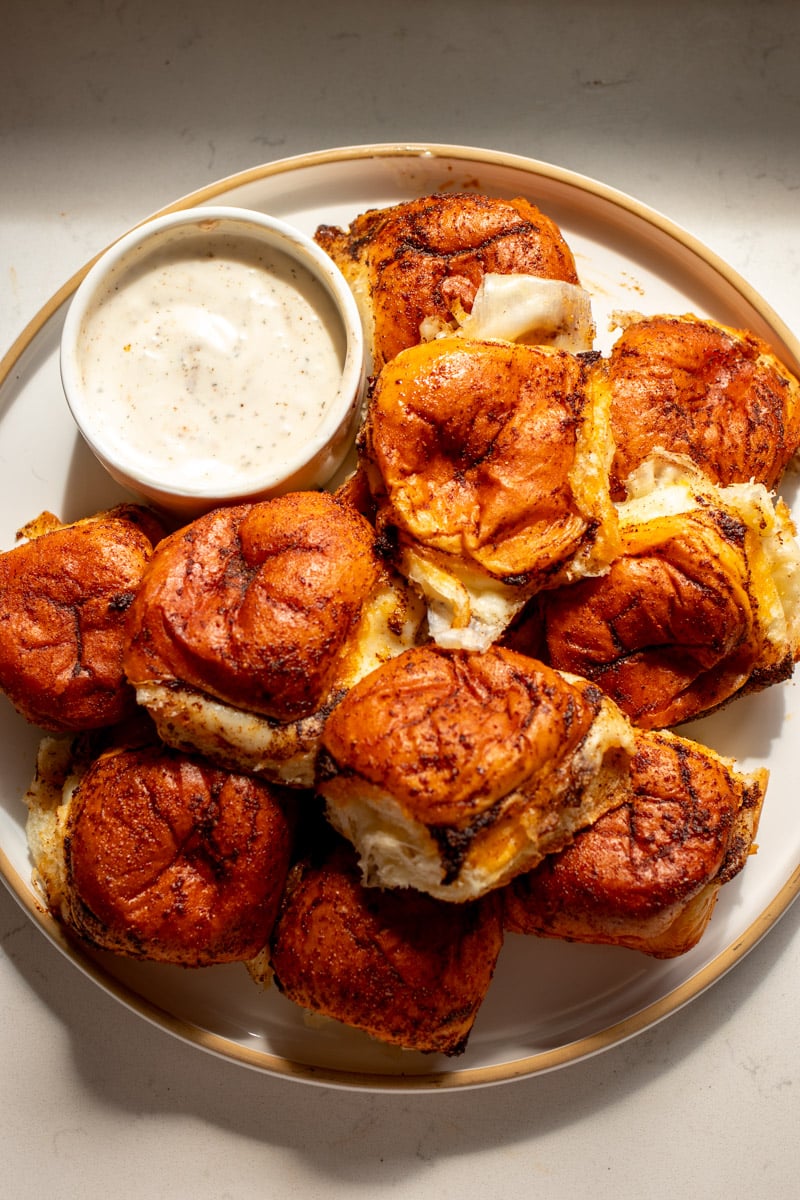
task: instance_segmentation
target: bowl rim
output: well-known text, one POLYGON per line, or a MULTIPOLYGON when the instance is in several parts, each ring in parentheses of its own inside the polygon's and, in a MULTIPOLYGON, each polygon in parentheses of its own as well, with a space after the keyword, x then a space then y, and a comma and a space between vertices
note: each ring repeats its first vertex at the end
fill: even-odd
POLYGON ((314 240, 289 222, 260 211, 230 204, 197 206, 155 215, 122 235, 99 255, 81 280, 67 308, 59 346, 59 371, 67 405, 82 438, 107 471, 124 485, 162 503, 224 503, 277 492, 323 454, 350 423, 363 398, 366 381, 365 337, 361 317, 353 292, 336 263, 314 240), (325 288, 341 322, 346 346, 339 383, 313 436, 307 438, 297 452, 249 483, 212 488, 173 482, 155 470, 147 471, 129 461, 115 439, 111 444, 98 433, 86 406, 80 366, 81 330, 93 304, 127 257, 174 232, 198 233, 207 225, 209 234, 223 233, 222 224, 240 228, 243 237, 258 240, 285 253, 304 266, 325 288))

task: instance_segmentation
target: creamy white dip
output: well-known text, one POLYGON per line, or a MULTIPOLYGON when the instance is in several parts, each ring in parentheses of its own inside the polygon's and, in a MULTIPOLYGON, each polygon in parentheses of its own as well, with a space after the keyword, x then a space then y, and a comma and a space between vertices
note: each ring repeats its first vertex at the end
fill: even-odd
POLYGON ((254 484, 273 467, 293 463, 317 430, 338 392, 346 351, 346 336, 341 319, 324 285, 296 259, 245 236, 198 237, 174 234, 143 254, 135 252, 117 266, 110 284, 86 313, 81 331, 80 368, 88 413, 99 441, 138 474, 168 482, 173 487, 227 491, 254 484))

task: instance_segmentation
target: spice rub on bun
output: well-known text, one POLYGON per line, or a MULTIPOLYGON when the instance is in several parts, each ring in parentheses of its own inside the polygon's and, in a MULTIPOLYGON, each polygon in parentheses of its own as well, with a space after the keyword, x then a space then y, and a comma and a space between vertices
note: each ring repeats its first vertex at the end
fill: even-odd
POLYGON ((422 1052, 456 1055, 464 1051, 478 1011, 488 990, 503 941, 503 912, 498 893, 461 905, 451 905, 411 889, 391 890, 364 887, 353 849, 347 842, 330 837, 292 868, 271 939, 270 952, 274 983, 285 996, 310 1012, 332 1018, 363 1031, 381 1041, 422 1052))
POLYGON ((639 725, 645 728, 671 726, 705 714, 737 696, 789 678, 800 653, 800 551, 787 507, 756 483, 716 487, 687 461, 656 455, 629 478, 629 499, 619 505, 621 553, 601 578, 582 580, 541 596, 539 610, 543 623, 544 650, 534 627, 534 646, 553 667, 592 679, 639 725))
POLYGON ((27 795, 29 813, 27 831, 36 878, 52 914, 85 943, 125 956, 193 967, 251 959, 262 950, 270 934, 290 863, 291 827, 277 790, 247 775, 224 771, 197 757, 191 757, 155 744, 118 746, 93 757, 64 737, 45 739, 40 748, 36 778, 27 795))
POLYGON ((359 214, 346 229, 322 224, 316 231, 315 240, 332 257, 349 283, 360 309, 375 373, 402 350, 439 333, 456 331, 464 315, 469 314, 484 277, 525 276, 566 285, 571 291, 558 290, 556 327, 569 319, 580 286, 573 255, 556 223, 525 198, 502 199, 477 193, 440 193, 359 214))
POLYGON ((396 565, 426 596, 430 633, 443 646, 482 650, 496 640, 531 595, 542 588, 605 569, 616 550, 616 516, 607 485, 611 452, 606 391, 594 387, 585 358, 547 347, 445 338, 401 352, 382 371, 372 389, 360 443, 360 458, 377 508, 377 527, 394 547, 396 565))
POLYGON ((593 823, 614 801, 633 746, 633 729, 615 705, 590 683, 565 677, 538 662, 497 646, 477 654, 426 646, 407 651, 370 674, 348 693, 326 722, 316 784, 331 824, 356 847, 367 886, 410 887, 444 900, 468 901, 504 884, 568 842, 579 828, 593 823))
POLYGON ((27 539, 0 556, 0 688, 26 720, 51 732, 80 731, 115 724, 135 707, 134 692, 126 680, 122 665, 126 616, 155 543, 164 534, 155 517, 143 508, 125 504, 66 525, 47 512, 29 523, 17 535, 27 539))
POLYGON ((628 787, 622 789, 622 800, 560 852, 549 856, 532 871, 516 878, 504 891, 506 929, 510 932, 628 947, 661 959, 682 955, 698 943, 710 921, 721 887, 739 873, 752 850, 767 784, 767 770, 741 773, 732 761, 707 748, 665 731, 638 731, 628 787))
POLYGON ((374 666, 413 643, 425 614, 417 597, 385 567, 375 548, 376 532, 357 510, 325 493, 301 492, 258 503, 214 510, 164 540, 149 565, 129 615, 125 669, 140 702, 151 715, 164 742, 182 749, 194 748, 220 764, 252 771, 281 783, 305 787, 313 781, 313 765, 324 717, 354 682, 374 666))
POLYGON ((623 330, 603 364, 611 394, 611 425, 616 447, 611 473, 614 499, 624 499, 626 478, 656 449, 687 456, 715 483, 723 486, 754 481, 774 489, 800 444, 800 384, 765 342, 752 333, 693 316, 617 314, 623 330))

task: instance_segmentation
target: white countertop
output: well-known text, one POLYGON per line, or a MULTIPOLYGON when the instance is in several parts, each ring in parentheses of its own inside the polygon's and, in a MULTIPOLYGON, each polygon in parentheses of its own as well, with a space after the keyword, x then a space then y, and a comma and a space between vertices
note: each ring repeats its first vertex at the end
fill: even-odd
MULTIPOLYGON (((0 76, 0 350, 4 352, 52 293, 111 239, 157 208, 208 182, 267 160, 327 147, 373 142, 446 142, 513 151, 601 179, 671 216, 721 255, 761 293, 796 335, 800 330, 800 71, 800 7, 791 2, 611 3, 429 2, 271 5, 260 0, 228 0, 227 5, 8 0, 3 8, 3 70, 0 76)), ((8 1197, 220 1199, 224 1197, 482 1196, 572 1198, 795 1197, 800 1169, 800 1039, 797 1034, 800 969, 800 908, 796 905, 736 968, 681 1011, 626 1043, 563 1070, 488 1089, 413 1096, 348 1092, 270 1077, 204 1053, 151 1026, 88 980, 40 934, 7 891, 0 888, 0 1172, 8 1197)))

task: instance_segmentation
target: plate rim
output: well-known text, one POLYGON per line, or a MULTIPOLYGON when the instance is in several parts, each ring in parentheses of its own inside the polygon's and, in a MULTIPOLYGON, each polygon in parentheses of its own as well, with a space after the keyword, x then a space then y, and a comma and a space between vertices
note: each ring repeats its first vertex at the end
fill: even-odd
MULTIPOLYGON (((703 966, 658 999, 606 1027, 557 1047, 500 1064, 414 1074, 369 1072, 306 1064, 264 1050, 254 1049, 175 1016, 110 974, 58 925, 0 847, 0 877, 10 893, 49 941, 82 973, 133 1012, 164 1031, 211 1054, 270 1075, 328 1087, 371 1091, 410 1092, 468 1089, 516 1081, 573 1064, 619 1044, 671 1016, 724 976, 775 926, 800 893, 800 863, 767 904, 751 921, 745 930, 703 966)), ((800 371, 800 341, 764 297, 718 254, 680 224, 631 195, 591 177, 545 161, 513 153, 457 144, 418 142, 387 142, 335 147, 278 158, 226 175, 187 193, 132 225, 131 231, 157 216, 216 200, 224 193, 272 177, 317 166, 371 159, 434 158, 497 166, 544 178, 604 200, 651 225, 706 264, 749 304, 781 339, 789 353, 788 367, 800 371)), ((41 331, 70 297, 96 260, 117 241, 116 237, 61 285, 26 324, 0 360, 0 388, 41 331)))
POLYGON ((222 193, 273 176, 324 164, 375 158, 447 158, 505 167, 544 177, 603 199, 652 225, 682 245, 724 279, 779 333, 794 358, 796 367, 800 367, 800 340, 766 299, 730 264, 690 231, 658 210, 627 193, 592 177, 542 160, 514 153, 458 144, 418 142, 399 143, 387 142, 358 144, 300 153, 264 162, 221 177, 187 193, 150 213, 103 247, 58 288, 26 324, 0 359, 0 387, 4 383, 16 363, 40 330, 76 289, 93 264, 120 238, 154 218, 213 200, 222 193))
POLYGON ((546 1074, 584 1060, 620 1044, 660 1023, 699 997, 741 961, 777 924, 800 893, 800 864, 769 903, 750 923, 745 930, 703 967, 656 1000, 616 1022, 563 1045, 501 1064, 412 1074, 359 1071, 302 1063, 267 1051, 250 1048, 172 1014, 111 975, 88 952, 59 925, 22 880, 0 846, 0 872, 6 888, 48 940, 83 975, 133 1013, 159 1029, 210 1054, 267 1075, 342 1090, 405 1093, 424 1091, 471 1090, 546 1074), (11 887, 11 877, 19 882, 19 891, 11 887))

